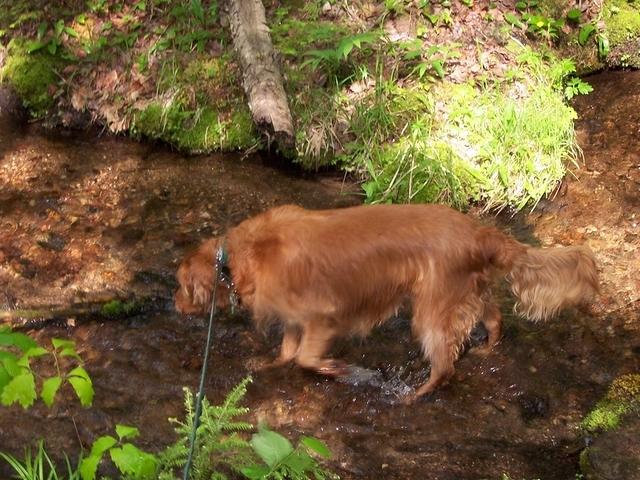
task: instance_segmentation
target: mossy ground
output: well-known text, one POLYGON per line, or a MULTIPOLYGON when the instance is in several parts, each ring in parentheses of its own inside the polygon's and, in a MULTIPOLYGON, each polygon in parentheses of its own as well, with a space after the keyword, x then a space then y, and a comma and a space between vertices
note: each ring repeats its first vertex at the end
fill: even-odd
POLYGON ((604 4, 602 14, 606 30, 606 34, 609 40, 611 49, 611 53, 608 59, 608 63, 613 66, 640 68, 640 1, 616 0, 607 0, 604 4))
POLYGON ((605 396, 585 418, 582 423, 582 427, 589 432, 607 431, 616 428, 620 423, 625 415, 635 411, 640 411, 640 374, 626 374, 614 380, 605 396))
POLYGON ((7 56, 4 67, 0 73, 0 80, 10 83, 23 100, 23 104, 36 118, 44 116, 49 109, 55 104, 54 98, 59 80, 58 74, 64 66, 64 62, 60 59, 45 52, 28 53, 27 48, 24 41, 17 39, 9 42, 7 49, 7 56))
POLYGON ((133 114, 131 129, 134 134, 165 141, 184 151, 195 153, 214 151, 229 151, 249 148, 258 143, 259 139, 241 89, 239 75, 227 55, 211 59, 204 56, 189 60, 185 68, 172 65, 162 69, 159 81, 160 89, 169 94, 153 101, 133 114))
MULTIPOLYGON (((297 161, 307 169, 341 168, 363 183, 363 193, 370 202, 446 202, 461 208, 475 201, 495 208, 531 206, 554 189, 570 164, 578 157, 573 130, 574 113, 567 105, 565 83, 574 73, 572 67, 549 53, 549 47, 574 40, 579 26, 555 26, 574 5, 568 0, 529 1, 523 9, 510 11, 495 5, 475 5, 471 2, 375 2, 347 8, 334 2, 281 1, 268 4, 267 16, 275 46, 279 52, 297 132, 297 161), (538 23, 526 21, 533 14, 540 16, 538 23), (479 43, 477 31, 487 32, 479 43)), ((12 80, 30 108, 38 115, 52 107, 63 112, 89 110, 91 116, 115 132, 123 131, 167 142, 186 152, 225 151, 255 147, 260 141, 244 99, 239 68, 231 51, 228 31, 221 26, 216 0, 188 3, 173 0, 131 3, 106 0, 98 2, 72 2, 65 8, 22 0, 0 16, 0 33, 6 38, 35 40, 43 45, 32 55, 10 50, 3 75, 12 80), (54 44, 55 54, 45 52, 54 44)), ((604 16, 627 18, 626 0, 614 0, 617 10, 605 7, 604 16)), ((612 41, 627 34, 608 22, 612 41)), ((592 41, 582 53, 595 49, 592 41)))

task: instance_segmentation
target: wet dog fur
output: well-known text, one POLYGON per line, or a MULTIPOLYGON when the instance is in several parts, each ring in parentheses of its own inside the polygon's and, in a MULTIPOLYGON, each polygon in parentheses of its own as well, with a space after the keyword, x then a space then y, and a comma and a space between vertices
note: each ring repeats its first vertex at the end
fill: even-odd
MULTIPOLYGON (((180 286, 175 295, 177 311, 190 315, 208 311, 215 280, 215 258, 217 250, 224 245, 233 282, 242 305, 248 309, 259 326, 272 322, 281 322, 284 332, 278 364, 294 361, 300 366, 327 375, 338 376, 346 373, 346 364, 324 356, 336 336, 363 335, 386 320, 408 299, 412 306, 412 331, 421 344, 424 357, 431 362, 430 379, 416 391, 415 398, 430 392, 450 380, 462 345, 478 321, 488 330, 488 349, 501 338, 501 313, 491 298, 490 286, 494 277, 506 276, 516 300, 516 311, 534 321, 547 320, 563 308, 588 302, 599 288, 594 256, 587 247, 577 246, 540 249, 523 244, 495 228, 484 226, 470 217, 442 205, 379 205, 330 210, 308 210, 294 206, 276 207, 247 220, 232 228, 223 236, 207 240, 181 263, 177 275, 180 286)), ((229 303, 230 285, 218 284, 217 305, 224 307, 229 303)))

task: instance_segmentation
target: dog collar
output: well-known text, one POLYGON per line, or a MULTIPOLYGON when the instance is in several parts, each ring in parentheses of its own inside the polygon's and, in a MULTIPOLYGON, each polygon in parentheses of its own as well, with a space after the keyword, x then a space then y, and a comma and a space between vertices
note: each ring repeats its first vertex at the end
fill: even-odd
POLYGON ((239 304, 239 296, 235 287, 228 263, 228 252, 226 248, 226 238, 216 253, 216 268, 219 281, 225 285, 229 292, 229 302, 231 306, 232 315, 239 304))

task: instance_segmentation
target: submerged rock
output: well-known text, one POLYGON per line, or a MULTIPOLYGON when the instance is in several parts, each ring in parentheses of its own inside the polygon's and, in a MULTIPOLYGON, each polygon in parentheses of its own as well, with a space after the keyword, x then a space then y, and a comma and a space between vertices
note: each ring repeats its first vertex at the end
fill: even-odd
POLYGON ((626 421, 622 428, 606 432, 597 437, 589 447, 582 452, 581 459, 581 469, 588 480, 640 480, 640 434, 640 416, 634 415, 626 421))
MULTIPOLYGON (((26 118, 26 112, 19 97, 14 89, 10 85, 0 84, 0 122, 18 121, 21 122, 26 118)), ((0 59, 0 65, 2 63, 0 59)))

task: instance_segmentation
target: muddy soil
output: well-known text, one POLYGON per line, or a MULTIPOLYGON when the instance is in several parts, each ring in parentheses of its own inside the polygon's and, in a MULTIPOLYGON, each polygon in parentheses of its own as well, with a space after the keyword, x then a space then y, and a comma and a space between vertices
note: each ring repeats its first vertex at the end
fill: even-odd
MULTIPOLYGON (((399 394, 424 380, 429 373, 410 334, 406 317, 394 319, 363 340, 342 340, 335 345, 333 354, 376 373, 370 381, 352 384, 324 379, 293 367, 258 370, 277 355, 278 332, 257 333, 243 314, 218 318, 206 395, 216 403, 246 374, 254 375, 246 400, 252 422, 264 421, 293 438, 305 433, 326 440, 335 454, 330 466, 346 479, 359 478, 465 480, 510 478, 573 479, 578 471, 578 456, 586 440, 577 425, 617 375, 640 370, 639 276, 640 96, 637 92, 640 72, 608 74, 590 78, 596 92, 578 101, 580 140, 585 153, 584 166, 569 177, 554 200, 543 202, 533 214, 487 219, 527 241, 544 245, 587 243, 593 248, 600 264, 603 293, 590 316, 572 310, 545 324, 531 324, 512 316, 510 299, 500 291, 505 324, 504 340, 487 357, 468 351, 460 358, 453 383, 410 408, 397 402, 399 394)), ((0 409, 0 449, 19 454, 23 445, 44 437, 53 452, 76 452, 119 423, 139 426, 141 447, 157 451, 174 439, 168 418, 182 415, 182 386, 196 387, 206 330, 204 319, 180 318, 169 307, 175 266, 182 253, 198 241, 272 204, 294 202, 315 208, 351 204, 355 197, 342 194, 339 178, 305 179, 272 169, 253 159, 241 161, 236 157, 185 158, 162 149, 121 139, 81 135, 49 137, 31 128, 0 130, 0 299, 6 318, 19 317, 15 310, 39 307, 47 311, 114 297, 145 296, 156 301, 156 311, 121 321, 74 321, 64 317, 41 328, 22 327, 43 342, 56 335, 76 339, 96 387, 95 407, 84 410, 72 401, 58 403, 51 411, 39 405, 27 412, 17 407, 0 409)), ((482 331, 476 331, 470 344, 482 342, 482 331)))

